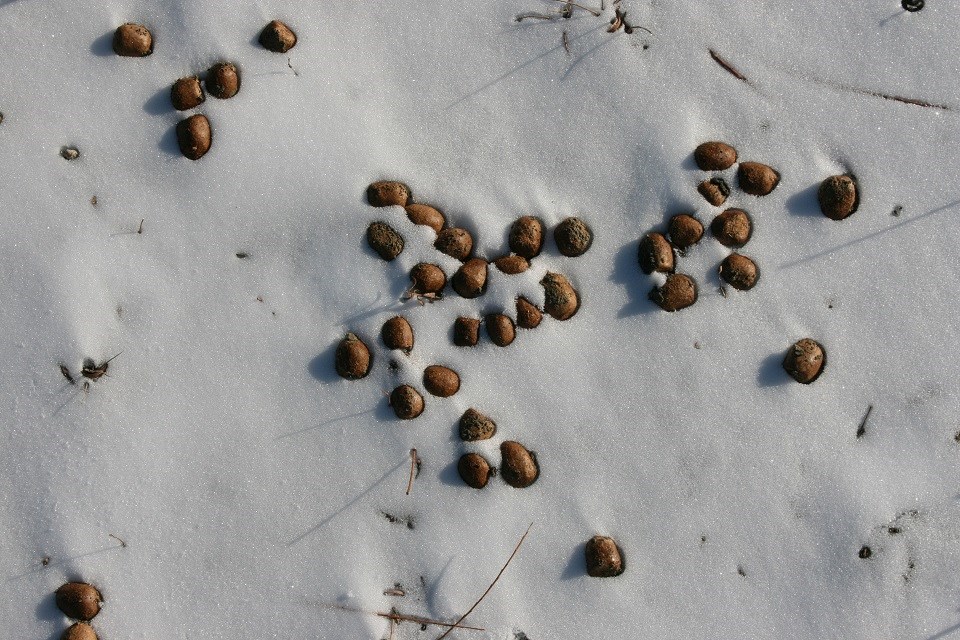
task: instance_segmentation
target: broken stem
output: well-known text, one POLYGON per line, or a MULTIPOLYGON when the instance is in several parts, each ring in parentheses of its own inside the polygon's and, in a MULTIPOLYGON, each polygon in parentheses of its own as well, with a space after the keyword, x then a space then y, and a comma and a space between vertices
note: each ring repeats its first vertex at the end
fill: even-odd
POLYGON ((570 0, 553 0, 554 2, 558 2, 566 5, 576 7, 588 12, 597 17, 601 17, 601 11, 575 3, 570 0))
POLYGON ((528 12, 529 13, 525 13, 519 14, 514 18, 515 22, 521 22, 525 19, 533 19, 546 20, 551 21, 557 18, 559 14, 554 14, 552 15, 548 14, 528 12))
POLYGON ((412 448, 410 451, 411 464, 410 469, 408 485, 406 491, 406 495, 410 495, 412 489, 413 483, 415 476, 415 471, 417 466, 418 460, 418 456, 416 448, 412 448))
POLYGON ((398 612, 394 611, 388 613, 366 610, 343 605, 333 604, 319 603, 319 606, 326 608, 337 609, 350 612, 372 615, 388 619, 394 622, 406 621, 413 622, 420 624, 447 627, 451 630, 456 628, 469 630, 482 631, 486 630, 483 628, 461 625, 458 623, 450 623, 418 616, 402 614, 398 612))
POLYGON ((729 63, 720 56, 717 52, 712 49, 708 49, 713 60, 733 76, 742 81, 747 82, 747 78, 729 63))

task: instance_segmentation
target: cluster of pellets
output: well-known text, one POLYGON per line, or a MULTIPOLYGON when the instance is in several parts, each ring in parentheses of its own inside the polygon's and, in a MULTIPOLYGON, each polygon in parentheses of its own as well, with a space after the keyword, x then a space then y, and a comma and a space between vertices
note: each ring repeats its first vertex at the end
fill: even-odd
MULTIPOLYGON (((230 99, 239 92, 241 84, 240 70, 234 63, 221 61, 215 64, 207 70, 202 81, 197 74, 180 78, 173 83, 170 96, 172 104, 177 111, 187 111, 195 109, 205 102, 207 94, 219 99, 230 99)), ((203 113, 197 113, 178 122, 176 126, 177 143, 182 154, 192 160, 198 160, 210 150, 213 138, 212 128, 209 120, 203 113)), ((125 57, 143 57, 151 55, 154 50, 154 39, 150 30, 142 24, 126 23, 116 29, 113 40, 113 50, 117 55, 125 57)), ((283 22, 274 20, 264 27, 257 40, 267 50, 284 54, 296 45, 297 35, 283 22)))
MULTIPOLYGON (((461 265, 449 280, 454 293, 466 299, 478 298, 486 292, 489 265, 508 275, 523 274, 542 251, 547 231, 542 220, 531 216, 521 217, 512 224, 509 235, 509 253, 491 260, 475 256, 473 236, 466 229, 449 225, 446 215, 436 206, 414 202, 409 186, 399 181, 380 181, 370 184, 366 193, 368 203, 375 207, 401 206, 411 223, 430 227, 436 235, 433 245, 436 250, 459 261, 461 265)), ((498 428, 493 419, 470 407, 459 419, 459 434, 464 448, 457 464, 459 475, 468 486, 481 490, 495 474, 513 487, 524 488, 533 484, 541 474, 536 454, 517 441, 507 440, 500 443, 501 466, 495 468, 481 452, 472 449, 495 437, 498 428)), ((531 329, 540 325, 544 312, 561 322, 573 317, 580 308, 580 297, 568 279, 560 273, 548 272, 540 282, 544 290, 543 310, 521 295, 516 298, 516 319, 504 313, 490 313, 485 318, 459 317, 454 324, 454 346, 477 346, 482 322, 492 343, 503 348, 514 342, 517 328, 531 329)), ((364 378, 369 374, 375 358, 367 341, 350 330, 338 345, 335 354, 335 369, 341 377, 352 380, 364 378)), ((442 299, 449 279, 439 264, 421 261, 410 270, 410 286, 404 298, 433 302, 442 299)), ((593 241, 592 231, 581 218, 567 217, 555 227, 553 235, 558 251, 566 257, 579 257, 588 251, 593 241)), ((367 226, 366 237, 368 245, 383 260, 391 262, 403 252, 406 242, 402 234, 385 221, 376 221, 367 226)), ((406 316, 398 315, 387 320, 381 328, 380 340, 387 349, 409 356, 416 344, 413 328, 406 316)), ((427 394, 440 398, 450 397, 460 390, 460 375, 451 368, 433 363, 423 370, 422 385, 427 394)), ((389 393, 389 403, 397 419, 410 420, 419 417, 426 408, 424 393, 410 384, 401 384, 389 393)))

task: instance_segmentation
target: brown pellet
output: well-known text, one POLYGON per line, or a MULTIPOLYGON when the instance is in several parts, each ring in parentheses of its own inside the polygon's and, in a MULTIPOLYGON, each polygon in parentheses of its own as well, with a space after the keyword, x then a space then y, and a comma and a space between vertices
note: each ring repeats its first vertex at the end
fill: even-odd
POLYGON ((151 32, 143 24, 126 23, 116 29, 112 42, 113 50, 117 55, 125 57, 142 57, 150 55, 153 51, 153 38, 151 32))
POLYGON ((208 93, 217 98, 224 99, 228 99, 236 95, 240 88, 241 83, 239 70, 234 64, 226 62, 222 62, 214 65, 208 70, 205 82, 208 93))
POLYGON ((701 182, 698 186, 698 191, 712 206, 721 206, 726 200, 730 193, 729 185, 721 178, 714 178, 701 182))
POLYGON ((212 143, 212 133, 209 121, 203 114, 195 114, 179 122, 176 126, 176 136, 181 153, 186 157, 192 160, 197 160, 208 152, 212 143))
POLYGON ((410 276, 412 283, 412 292, 420 294, 440 294, 445 287, 446 283, 446 276, 438 265, 427 263, 419 263, 411 269, 410 276))
POLYGON ((415 389, 409 385, 400 385, 393 390, 390 395, 390 404, 393 409, 396 416, 400 419, 406 420, 413 419, 422 414, 425 405, 422 395, 415 389))
POLYGON ((592 246, 593 236, 592 231, 584 221, 576 217, 567 217, 554 229, 554 236, 558 249, 562 255, 569 257, 577 257, 582 255, 592 246))
POLYGON ((68 617, 75 620, 88 621, 96 616, 100 611, 102 599, 100 592, 90 584, 81 582, 69 582, 58 588, 55 593, 55 601, 58 608, 68 617))
POLYGON ((455 371, 447 367, 440 365, 430 365, 424 370, 423 377, 423 383, 425 388, 430 394, 440 397, 449 397, 457 393, 460 387, 460 377, 455 371))
POLYGON ((537 256, 541 252, 544 238, 544 224, 538 219, 531 216, 525 216, 516 220, 511 227, 508 240, 509 246, 512 252, 529 260, 537 256))
POLYGON ((652 232, 645 235, 640 241, 638 249, 638 259, 642 272, 649 275, 654 272, 667 273, 673 272, 675 267, 675 258, 673 248, 662 234, 656 232, 652 232))
POLYGON ((751 258, 737 253, 733 253, 724 259, 719 268, 719 274, 722 279, 733 287, 739 290, 748 290, 754 287, 759 277, 759 269, 756 264, 751 258))
POLYGON ((578 311, 580 303, 578 294, 566 277, 558 273, 548 272, 540 282, 544 289, 545 295, 544 310, 554 318, 561 321, 569 319, 578 311))
POLYGON ((490 439, 496 432, 497 427, 495 422, 487 416, 472 408, 468 408, 464 413, 459 420, 458 429, 460 438, 464 441, 470 442, 490 439))
POLYGON ((728 247, 739 247, 747 243, 752 236, 752 222, 750 216, 743 209, 727 209, 712 220, 710 227, 711 232, 720 243, 728 247))
POLYGON ((460 458, 457 465, 459 475, 468 486, 477 489, 481 489, 487 485, 491 472, 491 468, 487 460, 477 453, 467 453, 460 458))
POLYGON ((679 214, 672 217, 669 223, 669 227, 668 232, 673 245, 682 250, 694 245, 700 241, 704 233, 704 227, 702 223, 694 217, 688 214, 679 214))
POLYGON ((723 142, 717 141, 710 141, 701 144, 694 150, 694 157, 697 165, 701 170, 708 171, 718 171, 727 169, 737 162, 737 153, 734 147, 723 142))
POLYGON ((592 577, 613 577, 622 574, 625 569, 621 552, 615 541, 610 537, 596 535, 586 543, 585 552, 585 557, 588 575, 592 577))
POLYGON ((84 622, 76 622, 65 630, 63 634, 61 635, 60 640, 98 640, 97 635, 92 627, 88 624, 84 622))
POLYGON ((413 349, 414 343, 414 335, 412 327, 406 318, 398 315, 391 318, 385 322, 382 328, 381 333, 382 340, 388 349, 402 350, 408 353, 413 349))
POLYGON ((297 41, 297 37, 293 30, 284 23, 278 20, 273 20, 264 27, 259 36, 258 41, 267 50, 278 53, 285 53, 295 46, 297 41))
POLYGON ((740 188, 746 193, 757 196, 765 196, 774 190, 780 182, 780 175, 771 167, 762 163, 752 162, 744 162, 739 165, 737 175, 740 188))
POLYGON ((476 318, 463 317, 459 317, 455 320, 454 327, 454 345, 461 346, 471 347, 476 345, 479 340, 479 334, 480 320, 476 318))
POLYGON ((432 228, 436 233, 440 233, 446 224, 446 219, 442 212, 438 209, 429 205, 419 204, 414 203, 406 206, 405 208, 407 215, 411 222, 418 225, 424 225, 432 228))
POLYGON ((342 377, 350 380, 361 379, 369 373, 372 360, 371 352, 365 343, 353 333, 347 333, 338 345, 335 355, 335 367, 338 374, 342 377))
POLYGON ((529 262, 521 256, 517 255, 503 256, 495 260, 494 263, 498 270, 508 275, 515 275, 526 271, 529 267, 529 262))
POLYGON ((457 270, 452 279, 452 285, 457 294, 468 299, 475 298, 483 294, 486 288, 488 272, 488 263, 484 260, 480 258, 473 258, 468 260, 457 270))
POLYGON ((394 181, 377 181, 368 186, 366 193, 369 204, 376 207, 393 206, 393 205, 406 207, 409 201, 411 194, 409 187, 405 183, 394 181))
POLYGON ((665 283, 661 286, 653 289, 649 294, 649 298, 662 309, 669 312, 676 311, 693 305, 697 299, 697 287, 693 278, 684 274, 675 273, 668 276, 665 283))
POLYGON ((517 298, 516 303, 516 315, 517 319, 516 323, 518 327, 526 329, 536 328, 542 321, 542 311, 523 296, 517 298))
POLYGON ((394 229, 389 225, 381 221, 370 223, 366 233, 367 243, 383 260, 390 261, 394 259, 403 251, 405 244, 402 236, 394 229))
POLYGON ((505 441, 500 446, 502 461, 500 469, 501 475, 508 484, 516 488, 524 488, 533 484, 539 476, 539 466, 535 455, 518 442, 512 441, 505 441))
POLYGON ((178 79, 173 85, 171 89, 171 101, 175 109, 180 111, 192 109, 205 102, 205 96, 198 76, 190 76, 178 79))
POLYGON ((825 179, 821 184, 818 190, 818 199, 821 211, 827 217, 833 220, 843 220, 856 211, 859 204, 858 186, 853 176, 849 175, 836 175, 825 179))
POLYGON ((433 246, 439 251, 456 259, 462 261, 466 260, 470 255, 473 249, 473 240, 471 234, 464 229, 452 227, 440 230, 433 246))
POLYGON ((513 320, 504 314, 491 314, 486 316, 485 320, 485 324, 488 335, 493 343, 501 347, 505 347, 509 345, 514 341, 516 333, 513 320))
POLYGON ((783 362, 783 366, 787 373, 797 381, 803 384, 809 384, 813 382, 821 375, 826 363, 826 352, 821 344, 811 338, 804 338, 793 344, 788 350, 783 362))

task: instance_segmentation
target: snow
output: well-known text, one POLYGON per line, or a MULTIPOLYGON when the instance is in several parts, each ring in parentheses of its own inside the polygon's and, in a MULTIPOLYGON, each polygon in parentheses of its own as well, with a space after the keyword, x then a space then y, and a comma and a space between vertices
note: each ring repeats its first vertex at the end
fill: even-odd
MULTIPOLYGON (((331 606, 455 620, 484 592, 530 523, 530 535, 494 589, 465 622, 487 631, 457 631, 450 638, 664 638, 944 638, 960 630, 957 345, 957 126, 960 11, 940 1, 908 15, 896 1, 816 3, 624 0, 629 20, 654 32, 606 33, 611 7, 599 19, 578 9, 571 20, 514 22, 516 14, 560 7, 542 0, 472 3, 402 0, 369 3, 1 0, 0 261, 3 274, 0 470, 0 617, 9 636, 57 639, 68 623, 53 604, 52 591, 69 578, 94 583, 107 601, 93 624, 102 638, 388 638, 388 620, 331 606), (679 264, 702 285, 696 306, 668 315, 645 298, 658 279, 639 272, 635 243, 677 212, 694 212, 707 223, 717 212, 696 193, 695 145, 711 138, 733 143, 742 158, 772 164, 783 180, 769 197, 730 196, 754 216, 754 238, 741 250, 761 265, 758 287, 721 297, 714 269, 728 252, 708 235, 679 264), (596 240, 584 257, 563 258, 551 241, 526 274, 508 277, 491 269, 490 291, 477 300, 401 301, 411 266, 428 259, 452 274, 458 263, 432 249, 432 230, 410 224, 401 210, 369 207, 363 190, 377 179, 399 179, 474 235, 478 256, 504 255, 509 224, 520 215, 539 215, 550 228, 572 214, 591 224, 596 240), (582 296, 576 317, 519 333, 511 347, 455 348, 450 340, 454 318, 511 309, 518 293, 542 303, 540 279, 547 270, 566 274, 582 296), (197 163, 178 154, 168 86, 221 60, 238 63, 243 81, 237 97, 200 106, 213 126, 213 149, 197 163), (515 438, 537 453, 542 476, 528 489, 513 489, 496 477, 483 491, 468 489, 456 475, 456 459, 470 449, 499 464, 499 442, 515 438), (425 414, 410 423, 395 420, 384 394, 436 362, 459 371, 463 388, 450 399, 427 398, 425 414), (819 215, 815 188, 827 175, 855 172, 861 187, 861 208, 842 223, 819 215), (787 345, 809 335, 827 346, 829 365, 814 385, 796 385, 779 368, 787 345), (586 577, 582 544, 596 533, 613 536, 624 551, 628 570, 616 579, 586 577), (333 370, 333 349, 348 330, 362 336, 374 352, 374 369, 363 381, 342 381, 333 370), (121 59, 110 51, 111 32, 126 20, 145 23, 156 37, 153 56, 121 59), (374 220, 386 220, 407 239, 403 255, 386 264, 365 245, 364 230, 374 220), (398 312, 408 316, 417 337, 411 357, 387 353, 378 338, 381 323, 398 312), (494 440, 466 445, 456 435, 456 419, 471 405, 498 422, 494 440), (256 46, 259 30, 274 17, 290 24, 300 41, 286 56, 256 46), (85 395, 57 370, 120 354, 85 395), (410 496, 405 495, 412 447, 424 462, 410 496), (742 83, 710 59, 710 48, 747 77, 742 83), (870 94, 907 97, 950 108, 923 108, 870 94), (64 145, 80 149, 77 161, 60 158, 64 145), (407 597, 382 595, 399 582, 407 597), (862 439, 855 431, 872 404, 862 439)), ((397 639, 438 636, 406 622, 394 630, 397 639)))

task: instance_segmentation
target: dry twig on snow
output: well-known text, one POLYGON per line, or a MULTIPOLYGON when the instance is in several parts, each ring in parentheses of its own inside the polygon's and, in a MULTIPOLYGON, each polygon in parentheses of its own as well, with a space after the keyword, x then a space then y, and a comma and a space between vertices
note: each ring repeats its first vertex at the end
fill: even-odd
POLYGON ((522 544, 529 533, 533 523, 531 523, 518 542, 510 556, 493 581, 486 590, 474 604, 469 608, 467 612, 460 617, 453 626, 436 639, 442 640, 457 626, 467 617, 468 617, 489 593, 493 588, 518 552, 522 544))

